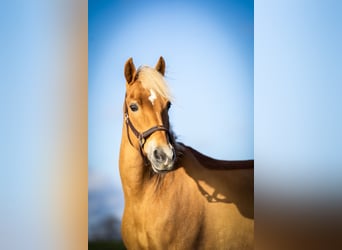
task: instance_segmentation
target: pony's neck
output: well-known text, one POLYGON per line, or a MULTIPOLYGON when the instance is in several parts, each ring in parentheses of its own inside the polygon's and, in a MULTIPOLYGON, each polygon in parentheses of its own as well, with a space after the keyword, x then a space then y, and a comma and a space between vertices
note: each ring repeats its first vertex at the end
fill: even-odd
POLYGON ((146 178, 148 178, 149 172, 148 168, 145 165, 144 159, 140 152, 138 148, 134 147, 131 143, 135 138, 131 133, 127 131, 126 123, 124 123, 122 134, 122 137, 120 151, 120 157, 119 161, 120 175, 124 190, 125 195, 135 194, 141 192, 146 181, 146 178), (130 139, 127 137, 130 136, 130 139))

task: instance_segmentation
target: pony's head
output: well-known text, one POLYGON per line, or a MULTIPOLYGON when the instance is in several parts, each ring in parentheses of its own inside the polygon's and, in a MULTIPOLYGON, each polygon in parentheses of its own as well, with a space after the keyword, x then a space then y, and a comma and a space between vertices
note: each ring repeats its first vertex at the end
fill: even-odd
POLYGON ((168 111, 171 105, 171 96, 164 78, 165 68, 165 61, 162 56, 154 68, 145 66, 139 67, 137 71, 131 58, 125 63, 124 73, 126 80, 126 94, 124 106, 125 119, 128 137, 132 146, 139 150, 143 158, 148 160, 154 172, 159 173, 171 170, 174 164, 176 156, 173 137, 170 132, 168 111))

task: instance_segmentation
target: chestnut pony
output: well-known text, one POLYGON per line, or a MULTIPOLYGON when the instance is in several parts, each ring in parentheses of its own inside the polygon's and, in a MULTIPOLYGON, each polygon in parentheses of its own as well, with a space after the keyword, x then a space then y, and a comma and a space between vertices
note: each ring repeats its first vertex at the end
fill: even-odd
POLYGON ((126 80, 126 92, 123 111, 124 117, 119 163, 121 179, 124 193, 125 205, 122 223, 122 236, 124 243, 128 249, 238 249, 252 249, 254 238, 254 160, 238 161, 222 161, 213 159, 202 154, 190 147, 176 141, 174 136, 170 129, 168 110, 170 106, 170 94, 164 78, 165 68, 165 61, 161 56, 155 68, 144 66, 136 69, 131 58, 126 62, 124 72, 126 80))

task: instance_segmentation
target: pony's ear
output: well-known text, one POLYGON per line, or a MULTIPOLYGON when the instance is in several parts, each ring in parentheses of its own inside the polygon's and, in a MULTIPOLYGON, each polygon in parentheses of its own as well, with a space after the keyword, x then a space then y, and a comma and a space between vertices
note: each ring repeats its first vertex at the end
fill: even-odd
POLYGON ((160 72, 164 77, 165 71, 165 62, 163 57, 161 55, 159 59, 159 60, 156 65, 155 68, 158 72, 160 72))
POLYGON ((134 75, 136 71, 135 64, 134 66, 133 60, 134 59, 130 58, 126 61, 125 65, 124 70, 125 77, 128 84, 132 82, 134 75))

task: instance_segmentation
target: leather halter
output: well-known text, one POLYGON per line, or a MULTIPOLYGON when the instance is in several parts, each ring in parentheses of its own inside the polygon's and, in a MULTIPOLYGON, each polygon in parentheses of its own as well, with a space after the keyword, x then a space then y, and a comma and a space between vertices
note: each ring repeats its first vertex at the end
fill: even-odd
MULTIPOLYGON (((169 130, 163 126, 161 125, 154 126, 147 130, 141 133, 136 129, 129 118, 127 107, 126 105, 125 107, 125 111, 124 115, 126 124, 131 130, 139 142, 139 146, 140 152, 143 158, 144 158, 145 164, 146 166, 148 163, 146 157, 143 152, 143 148, 146 141, 154 132, 160 131, 164 131, 166 132, 168 137, 168 141, 170 141, 171 135, 169 130)), ((131 141, 130 142, 132 145, 131 141)))

